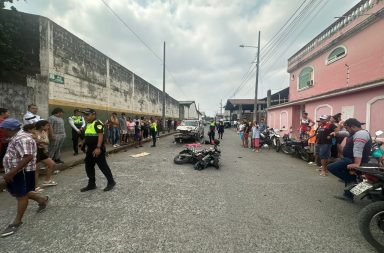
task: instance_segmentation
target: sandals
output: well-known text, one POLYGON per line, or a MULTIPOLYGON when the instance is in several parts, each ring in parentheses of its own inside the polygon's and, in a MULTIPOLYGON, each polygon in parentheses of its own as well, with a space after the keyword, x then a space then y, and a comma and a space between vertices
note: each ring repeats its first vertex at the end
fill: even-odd
POLYGON ((44 203, 41 203, 37 206, 39 206, 37 212, 38 213, 39 213, 43 212, 46 208, 49 201, 49 197, 47 196, 46 195, 46 199, 44 203))

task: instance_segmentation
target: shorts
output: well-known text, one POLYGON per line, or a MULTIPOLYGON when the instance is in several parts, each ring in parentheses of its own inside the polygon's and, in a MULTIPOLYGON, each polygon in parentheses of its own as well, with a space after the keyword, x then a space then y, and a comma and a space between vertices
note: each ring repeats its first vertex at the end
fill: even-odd
POLYGON ((39 162, 45 160, 49 158, 48 152, 46 152, 44 148, 37 148, 36 161, 37 164, 39 162))
POLYGON ((247 140, 249 137, 249 133, 244 133, 243 136, 244 140, 247 140))
POLYGON ((120 134, 122 135, 126 135, 128 131, 126 130, 120 130, 120 134))
POLYGON ((253 141, 253 147, 255 148, 259 148, 260 144, 260 139, 258 138, 254 138, 252 139, 253 141))
POLYGON ((141 134, 136 134, 135 133, 134 138, 136 141, 140 141, 141 139, 141 134))
POLYGON ((244 136, 243 132, 240 132, 239 135, 241 140, 243 140, 243 134, 244 136))
POLYGON ((15 197, 22 197, 26 196, 29 192, 34 191, 35 191, 35 171, 26 171, 22 170, 15 175, 12 181, 13 182, 7 183, 7 189, 10 193, 12 195, 15 197))
POLYGON ((127 134, 129 135, 127 136, 134 137, 135 134, 134 131, 130 131, 128 130, 127 134))
POLYGON ((320 159, 322 160, 326 160, 330 158, 331 150, 331 144, 317 144, 316 147, 316 154, 319 154, 320 159))

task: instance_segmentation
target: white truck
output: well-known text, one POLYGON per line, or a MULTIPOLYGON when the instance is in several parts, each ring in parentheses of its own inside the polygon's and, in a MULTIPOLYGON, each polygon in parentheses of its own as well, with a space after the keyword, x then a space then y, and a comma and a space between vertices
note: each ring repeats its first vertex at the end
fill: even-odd
POLYGON ((195 141, 200 141, 203 137, 204 139, 204 127, 202 121, 195 119, 189 119, 187 120, 183 120, 179 126, 177 127, 176 132, 174 136, 175 140, 176 143, 181 142, 188 139, 195 141))

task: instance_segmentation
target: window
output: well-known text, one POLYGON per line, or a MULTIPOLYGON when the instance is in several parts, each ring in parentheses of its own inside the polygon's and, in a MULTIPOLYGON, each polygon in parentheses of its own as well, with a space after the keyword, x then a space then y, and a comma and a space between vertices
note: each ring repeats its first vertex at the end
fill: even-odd
POLYGON ((313 86, 314 82, 313 81, 313 68, 311 67, 306 67, 300 72, 299 76, 299 80, 298 88, 299 90, 302 89, 313 86))
POLYGON ((336 48, 335 48, 329 55, 327 59, 326 63, 329 64, 336 61, 341 58, 343 58, 346 54, 346 48, 344 46, 340 46, 336 48))

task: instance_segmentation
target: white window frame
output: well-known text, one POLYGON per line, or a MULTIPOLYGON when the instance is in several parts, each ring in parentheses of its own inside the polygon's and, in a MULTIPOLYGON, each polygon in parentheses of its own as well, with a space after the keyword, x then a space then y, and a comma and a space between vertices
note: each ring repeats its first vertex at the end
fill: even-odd
POLYGON ((334 47, 327 56, 325 60, 325 64, 328 65, 339 60, 340 59, 344 58, 347 54, 348 53, 347 48, 343 45, 339 45, 335 47, 334 47), (333 51, 337 49, 338 48, 343 48, 345 52, 346 53, 342 55, 342 56, 334 58, 335 59, 329 60, 329 58, 330 56, 333 51))

